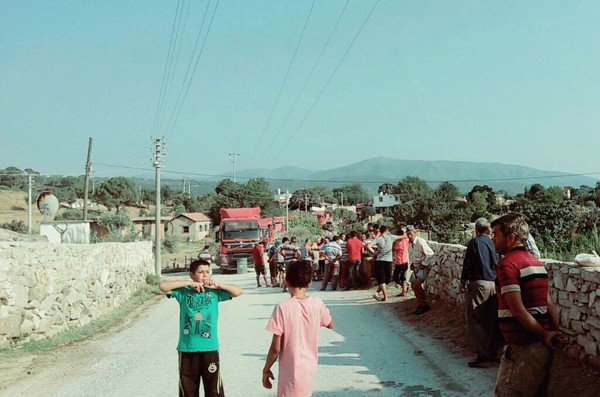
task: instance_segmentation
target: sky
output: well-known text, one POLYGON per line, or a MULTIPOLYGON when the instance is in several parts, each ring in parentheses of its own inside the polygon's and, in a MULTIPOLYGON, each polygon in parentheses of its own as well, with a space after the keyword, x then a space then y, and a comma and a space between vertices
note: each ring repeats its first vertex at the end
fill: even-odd
MULTIPOLYGON (((421 160, 452 160, 517 164, 546 170, 579 173, 600 172, 600 23, 600 2, 592 1, 454 1, 349 0, 319 0, 209 1, 27 1, 7 0, 0 2, 0 166, 28 167, 50 174, 79 174, 83 173, 89 136, 94 138, 92 162, 151 169, 151 137, 164 135, 166 143, 164 164, 168 170, 213 174, 225 173, 231 169, 229 153, 239 153, 237 169, 270 168, 287 165, 316 170, 336 167, 376 156, 421 160), (343 9, 341 20, 295 107, 295 102, 343 9), (208 5, 208 9, 195 54, 193 50, 208 5), (171 33, 178 25, 179 35, 171 33)), ((124 171, 96 164, 93 170, 99 175, 124 171)))

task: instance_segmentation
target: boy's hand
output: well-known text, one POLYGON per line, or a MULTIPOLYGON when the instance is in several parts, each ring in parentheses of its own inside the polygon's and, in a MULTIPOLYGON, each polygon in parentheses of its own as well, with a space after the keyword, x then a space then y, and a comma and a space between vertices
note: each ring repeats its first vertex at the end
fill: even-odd
POLYGON ((262 381, 263 387, 267 388, 268 389, 272 389, 272 386, 271 379, 273 380, 275 379, 273 374, 271 370, 269 369, 263 369, 262 381))
POLYGON ((190 287, 194 289, 198 292, 204 292, 204 284, 199 282, 191 282, 190 287))
POLYGON ((210 279, 205 285, 206 288, 213 289, 220 289, 220 285, 215 281, 216 280, 210 279))

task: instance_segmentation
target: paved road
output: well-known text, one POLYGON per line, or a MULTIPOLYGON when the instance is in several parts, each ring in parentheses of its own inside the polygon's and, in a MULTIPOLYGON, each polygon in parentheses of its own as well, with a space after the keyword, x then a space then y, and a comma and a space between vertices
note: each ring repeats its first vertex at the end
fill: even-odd
MULTIPOLYGON (((315 396, 490 396, 494 385, 495 369, 475 370, 466 368, 464 358, 455 356, 442 347, 437 340, 418 334, 411 326, 398 321, 389 308, 393 303, 382 305, 372 300, 366 291, 338 292, 310 292, 323 298, 329 307, 336 322, 335 330, 322 329, 320 345, 320 363, 315 386, 315 396)), ((1 392, 2 396, 146 396, 176 396, 178 380, 176 348, 178 331, 178 313, 177 302, 165 299, 138 314, 140 318, 132 319, 118 329, 101 336, 61 349, 53 354, 25 380, 1 392)), ((244 296, 221 305, 220 326, 221 358, 226 395, 234 397, 275 396, 276 392, 263 389, 260 383, 262 368, 271 337, 264 329, 275 304, 289 297, 278 289, 254 288, 253 274, 241 275, 215 275, 220 282, 235 283, 245 287, 244 296)))

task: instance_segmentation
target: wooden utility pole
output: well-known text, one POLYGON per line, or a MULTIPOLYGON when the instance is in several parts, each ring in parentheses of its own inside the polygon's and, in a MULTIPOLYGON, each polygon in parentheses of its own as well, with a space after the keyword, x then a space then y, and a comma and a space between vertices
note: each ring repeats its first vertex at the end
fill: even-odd
POLYGON ((86 222, 88 213, 88 196, 89 180, 91 168, 91 153, 93 140, 91 136, 89 139, 88 148, 87 158, 85 172, 84 194, 83 211, 83 221, 86 222))
POLYGON ((235 167, 236 160, 236 156, 239 156, 239 153, 231 153, 228 155, 232 157, 233 169, 232 175, 234 184, 236 181, 236 165, 235 167))
POLYGON ((28 234, 32 235, 32 191, 34 183, 34 177, 32 174, 28 174, 28 234))
POLYGON ((161 190, 160 175, 161 161, 164 156, 163 152, 165 145, 162 138, 154 138, 154 152, 153 165, 155 168, 155 190, 156 194, 155 213, 155 274, 159 277, 161 274, 161 235, 162 231, 161 216, 161 190))

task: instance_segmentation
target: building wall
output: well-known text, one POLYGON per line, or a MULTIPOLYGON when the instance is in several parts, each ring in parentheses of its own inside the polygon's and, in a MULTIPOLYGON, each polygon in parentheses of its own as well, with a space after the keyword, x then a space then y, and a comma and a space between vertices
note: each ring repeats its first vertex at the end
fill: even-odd
POLYGON ((0 242, 0 348, 46 338, 65 330, 84 325, 118 307, 132 296, 139 287, 145 284, 147 275, 153 272, 152 242, 90 244, 86 245, 19 242, 0 242))
MULTIPOLYGON (((600 291, 596 291, 600 283, 600 268, 582 268, 573 263, 546 260, 542 260, 550 279, 550 293, 559 313, 561 330, 570 335, 577 343, 568 347, 568 353, 572 356, 588 360, 600 367, 600 291)), ((429 292, 445 301, 462 307, 465 297, 459 292, 460 276, 466 247, 459 245, 442 244, 430 242, 432 248, 436 254, 436 263, 433 267, 427 281, 427 288, 429 292)))
POLYGON ((90 225, 88 222, 76 223, 59 223, 44 223, 40 224, 40 235, 46 236, 49 242, 56 244, 66 243, 81 244, 89 244, 90 240, 90 225))

